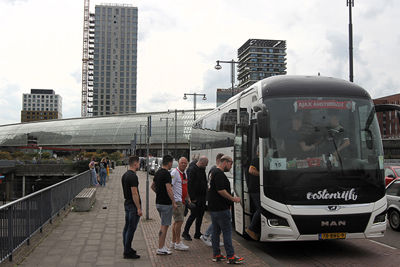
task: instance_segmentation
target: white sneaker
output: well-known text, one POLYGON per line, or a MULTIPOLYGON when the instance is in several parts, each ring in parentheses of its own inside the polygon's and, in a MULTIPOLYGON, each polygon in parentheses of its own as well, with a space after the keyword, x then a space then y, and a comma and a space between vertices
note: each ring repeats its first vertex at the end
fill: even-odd
POLYGON ((201 235, 200 238, 206 245, 210 247, 212 246, 211 237, 207 237, 203 235, 201 235))
POLYGON ((157 249, 157 255, 170 255, 173 253, 170 251, 165 247, 164 247, 160 249, 157 249))
POLYGON ((169 248, 167 249, 173 249, 175 247, 175 243, 171 241, 170 244, 169 248))
POLYGON ((176 250, 185 251, 189 249, 188 245, 187 247, 182 241, 179 243, 175 243, 174 249, 176 250))

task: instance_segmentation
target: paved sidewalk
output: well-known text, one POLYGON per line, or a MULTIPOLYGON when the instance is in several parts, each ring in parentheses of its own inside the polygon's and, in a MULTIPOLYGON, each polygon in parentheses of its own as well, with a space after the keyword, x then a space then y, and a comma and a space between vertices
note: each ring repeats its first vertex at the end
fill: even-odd
MULTIPOLYGON (((133 244, 141 258, 137 260, 133 260, 123 259, 122 254, 123 250, 122 237, 122 230, 124 226, 125 215, 123 203, 123 197, 120 179, 122 175, 126 170, 126 167, 117 167, 111 175, 106 187, 98 188, 96 194, 96 202, 93 209, 88 212, 69 212, 60 225, 52 231, 50 235, 42 241, 22 263, 21 266, 59 267, 68 266, 84 267, 95 266, 135 266, 146 267, 151 265, 143 235, 142 229, 139 227, 135 234, 133 244)), ((30 244, 34 246, 37 244, 30 244)))
MULTIPOLYGON (((150 204, 149 209, 149 216, 151 221, 141 220, 140 224, 146 237, 146 241, 151 261, 154 266, 172 267, 185 266, 221 266, 221 264, 225 265, 225 263, 216 263, 212 262, 212 248, 207 246, 200 240, 194 239, 193 237, 195 229, 195 221, 192 226, 190 233, 194 241, 187 241, 183 240, 185 244, 189 246, 189 251, 179 251, 173 250, 173 255, 156 255, 156 251, 158 247, 158 233, 160 229, 160 218, 155 206, 155 193, 150 190, 149 200, 150 204)), ((244 247, 234 239, 233 244, 235 250, 235 254, 244 258, 246 262, 242 265, 249 266, 268 266, 268 264, 249 250, 244 247)), ((145 201, 145 195, 146 173, 139 173, 140 191, 141 196, 145 201)), ((203 219, 202 228, 202 233, 204 233, 211 222, 211 220, 206 212, 206 214, 203 219)), ((172 239, 171 226, 168 230, 166 244, 169 245, 172 239)), ((226 256, 225 250, 222 246, 220 251, 226 256)), ((154 176, 149 176, 150 186, 154 176)), ((186 221, 188 216, 185 216, 185 223, 186 221)), ((145 211, 145 206, 142 207, 145 211)))
MULTIPOLYGON (((106 187, 98 189, 96 195, 97 200, 92 210, 88 212, 70 212, 62 219, 60 224, 46 237, 38 244, 31 244, 33 249, 20 264, 21 266, 60 267, 68 266, 80 267, 103 266, 138 266, 143 267, 152 266, 156 267, 161 266, 217 266, 224 263, 212 263, 212 249, 203 244, 201 240, 184 241, 190 247, 190 251, 175 251, 169 256, 160 256, 155 254, 158 246, 158 234, 160 226, 160 219, 155 207, 155 194, 150 190, 149 198, 150 202, 150 220, 145 221, 146 181, 146 173, 142 172, 138 173, 140 184, 139 190, 142 198, 144 213, 134 237, 133 246, 141 257, 137 260, 123 259, 122 230, 124 226, 125 213, 123 203, 123 195, 120 181, 122 174, 126 171, 126 167, 117 167, 111 175, 106 187)), ((233 239, 233 244, 237 255, 244 257, 246 266, 267 266, 267 263, 233 239)), ((210 223, 210 219, 206 215, 203 221, 203 233, 210 223)), ((171 229, 168 229, 167 244, 171 241, 171 229)), ((190 232, 193 237, 194 223, 190 232)), ((150 185, 154 176, 149 176, 150 185)), ((225 253, 224 247, 221 252, 225 253)))

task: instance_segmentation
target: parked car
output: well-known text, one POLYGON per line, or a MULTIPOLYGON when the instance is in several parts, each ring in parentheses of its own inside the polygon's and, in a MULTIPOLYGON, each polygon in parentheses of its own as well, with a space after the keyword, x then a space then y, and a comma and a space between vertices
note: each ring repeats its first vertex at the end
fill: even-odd
POLYGON ((391 183, 394 179, 399 178, 400 178, 400 166, 386 166, 384 167, 385 171, 385 184, 386 186, 391 183))
POLYGON ((390 227, 394 230, 399 231, 400 231, 400 178, 396 178, 398 179, 393 180, 386 188, 387 206, 388 204, 387 213, 388 219, 390 227))
POLYGON ((162 166, 162 158, 154 157, 155 158, 151 158, 149 162, 149 166, 150 166, 149 172, 151 175, 155 175, 155 174, 162 166))

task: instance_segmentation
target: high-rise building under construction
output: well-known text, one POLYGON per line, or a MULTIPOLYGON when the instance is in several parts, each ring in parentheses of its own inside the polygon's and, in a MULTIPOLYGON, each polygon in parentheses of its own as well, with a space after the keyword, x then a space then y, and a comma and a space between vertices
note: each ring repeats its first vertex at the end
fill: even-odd
POLYGON ((104 115, 132 113, 136 112, 137 105, 136 101, 137 97, 137 47, 138 25, 138 8, 133 6, 124 4, 106 4, 95 6, 95 13, 89 15, 89 19, 88 57, 89 61, 88 66, 86 91, 83 86, 82 97, 82 116, 100 116, 104 115), (86 100, 84 95, 86 93, 86 100))

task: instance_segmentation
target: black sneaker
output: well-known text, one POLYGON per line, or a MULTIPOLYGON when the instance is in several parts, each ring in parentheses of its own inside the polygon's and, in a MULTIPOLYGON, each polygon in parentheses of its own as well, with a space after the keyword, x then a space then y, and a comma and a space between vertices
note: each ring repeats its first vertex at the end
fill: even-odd
POLYGON ((195 234, 194 237, 196 239, 200 239, 200 238, 202 235, 202 233, 198 233, 200 234, 195 234))
POLYGON ((187 241, 192 241, 192 240, 191 236, 187 233, 183 232, 182 235, 183 238, 187 241))
POLYGON ((123 255, 124 259, 136 259, 140 258, 140 255, 138 255, 135 253, 136 254, 130 253, 126 254, 124 253, 123 255))

